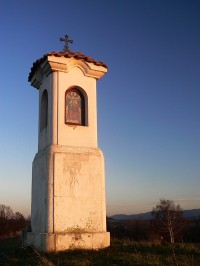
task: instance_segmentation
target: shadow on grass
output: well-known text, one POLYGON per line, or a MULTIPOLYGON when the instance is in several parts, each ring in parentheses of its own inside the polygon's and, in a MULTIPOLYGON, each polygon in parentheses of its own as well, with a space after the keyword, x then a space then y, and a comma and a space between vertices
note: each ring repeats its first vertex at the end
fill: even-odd
POLYGON ((112 240, 111 246, 103 250, 96 251, 82 250, 74 250, 62 252, 44 254, 38 252, 31 247, 26 249, 22 248, 20 238, 9 238, 5 239, 0 239, 0 265, 4 266, 17 265, 23 266, 34 265, 43 266, 41 265, 51 266, 55 265, 62 266, 87 266, 92 265, 96 266, 105 265, 142 265, 146 266, 150 265, 177 266, 196 266, 200 265, 200 244, 185 244, 165 245, 155 244, 147 242, 135 242, 124 240, 112 240))

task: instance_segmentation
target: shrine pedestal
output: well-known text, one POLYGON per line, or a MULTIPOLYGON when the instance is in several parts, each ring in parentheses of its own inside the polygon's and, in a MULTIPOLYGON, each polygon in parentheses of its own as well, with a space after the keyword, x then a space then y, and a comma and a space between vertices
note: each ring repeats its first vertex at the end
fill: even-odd
POLYGON ((33 246, 38 250, 45 252, 54 252, 61 251, 69 249, 91 249, 96 250, 104 248, 110 246, 110 233, 106 232, 90 233, 68 233, 48 234, 36 233, 28 232, 27 235, 27 240, 29 244, 33 246))
POLYGON ((34 245, 38 250, 47 251, 53 250, 56 251, 74 248, 93 249, 103 248, 109 246, 110 242, 110 234, 106 232, 105 188, 104 179, 104 162, 102 153, 98 148, 73 147, 69 147, 57 145, 51 145, 41 151, 36 155, 33 164, 32 197, 32 203, 31 232, 27 232, 27 245, 34 245))

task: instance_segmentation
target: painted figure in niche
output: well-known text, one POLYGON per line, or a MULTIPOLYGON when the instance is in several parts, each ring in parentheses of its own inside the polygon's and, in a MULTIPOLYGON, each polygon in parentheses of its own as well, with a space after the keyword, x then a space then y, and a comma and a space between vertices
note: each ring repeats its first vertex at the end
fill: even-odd
POLYGON ((66 123, 77 124, 82 124, 82 120, 81 109, 82 108, 81 103, 81 99, 82 101, 80 94, 75 91, 71 91, 66 94, 66 123))

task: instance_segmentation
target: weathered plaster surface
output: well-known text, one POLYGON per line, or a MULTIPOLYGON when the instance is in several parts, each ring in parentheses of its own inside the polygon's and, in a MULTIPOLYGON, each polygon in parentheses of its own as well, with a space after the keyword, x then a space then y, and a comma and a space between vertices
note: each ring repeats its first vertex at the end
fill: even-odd
POLYGON ((54 228, 55 232, 65 231, 66 232, 76 231, 77 230, 90 232, 95 231, 106 231, 105 223, 102 217, 105 217, 105 191, 103 179, 104 178, 103 171, 103 155, 97 150, 93 150, 86 153, 77 153, 73 152, 65 153, 56 153, 54 156, 54 172, 55 176, 54 193, 54 217, 55 221, 54 228), (66 212, 61 212, 64 208, 66 212))
POLYGON ((32 234, 29 232, 29 243, 37 235, 34 241, 38 242, 42 233, 46 235, 53 234, 57 235, 57 242, 58 247, 62 246, 66 238, 70 248, 71 247, 93 246, 97 247, 102 246, 104 242, 108 243, 109 234, 106 234, 106 219, 105 196, 104 169, 104 161, 102 152, 96 148, 71 147, 55 145, 51 145, 41 151, 39 151, 34 160, 33 165, 32 203, 32 216, 31 220, 32 234), (76 237, 81 234, 81 238, 74 243, 71 238, 74 233, 76 237), (98 234, 104 234, 97 240, 93 241, 98 234), (84 243, 85 239, 89 239, 89 244, 84 243), (92 238, 85 236, 92 234, 92 238), (92 233, 99 233, 94 235, 92 233))
POLYGON ((37 250, 41 250, 45 252, 50 252, 54 251, 54 252, 66 250, 71 249, 92 249, 96 250, 108 247, 110 244, 110 233, 106 232, 90 233, 68 233, 46 234, 42 234, 36 233, 36 234, 31 232, 27 234, 28 241, 30 245, 33 245, 37 250))

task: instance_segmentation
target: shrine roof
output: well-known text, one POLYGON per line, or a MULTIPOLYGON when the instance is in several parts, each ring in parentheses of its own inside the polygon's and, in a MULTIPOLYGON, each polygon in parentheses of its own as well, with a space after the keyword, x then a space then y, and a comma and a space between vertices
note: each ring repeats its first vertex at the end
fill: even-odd
POLYGON ((55 51, 45 54, 44 56, 34 62, 30 72, 29 74, 28 81, 31 81, 31 79, 33 76, 38 66, 45 61, 48 56, 62 57, 69 58, 74 58, 78 60, 83 60, 89 63, 92 63, 98 66, 102 66, 106 68, 107 68, 107 65, 104 63, 100 61, 97 61, 91 57, 83 54, 84 53, 78 52, 74 52, 70 50, 66 52, 61 52, 55 51))

